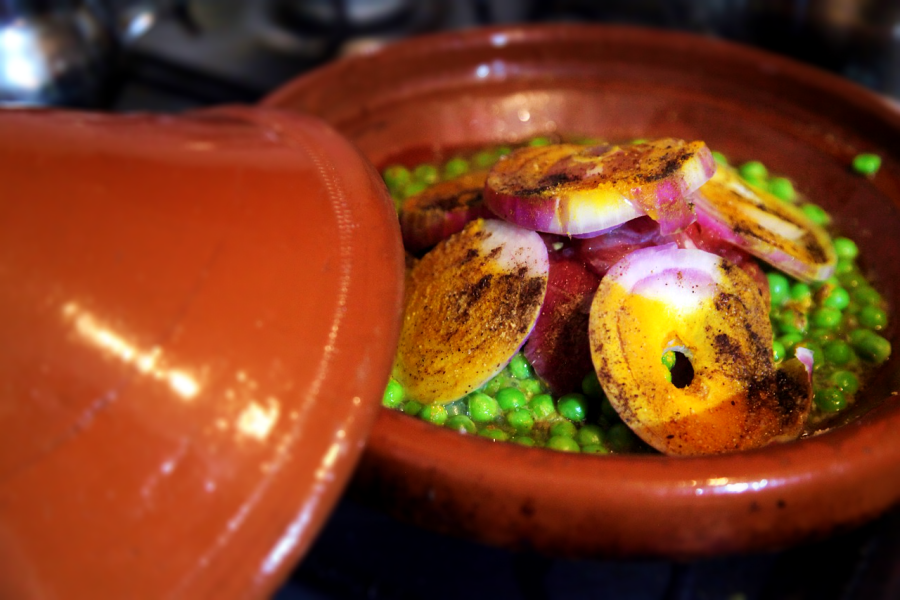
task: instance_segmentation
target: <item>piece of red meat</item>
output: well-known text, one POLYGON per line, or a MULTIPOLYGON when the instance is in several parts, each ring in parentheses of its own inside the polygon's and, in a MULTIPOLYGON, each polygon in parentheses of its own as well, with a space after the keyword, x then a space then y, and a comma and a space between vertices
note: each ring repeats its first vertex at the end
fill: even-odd
POLYGON ((536 324, 524 348, 525 355, 534 368, 536 373, 550 388, 557 395, 580 390, 582 379, 593 370, 588 334, 589 311, 593 296, 599 284, 600 278, 589 270, 581 259, 570 252, 557 251, 550 253, 550 265, 547 293, 536 324))

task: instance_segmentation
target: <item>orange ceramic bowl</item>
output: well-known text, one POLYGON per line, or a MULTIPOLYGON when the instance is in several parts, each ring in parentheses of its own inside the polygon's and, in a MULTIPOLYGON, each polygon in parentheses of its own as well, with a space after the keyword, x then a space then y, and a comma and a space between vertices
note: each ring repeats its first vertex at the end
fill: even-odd
MULTIPOLYGON (((609 139, 662 136, 702 139, 737 162, 757 158, 794 181, 798 189, 823 206, 858 244, 878 287, 893 306, 900 297, 900 146, 900 113, 889 102, 846 81, 777 56, 719 41, 651 30, 561 25, 465 31, 406 41, 374 53, 343 60, 295 80, 266 99, 264 104, 318 115, 354 142, 374 165, 381 167, 403 157, 457 147, 515 141, 546 133, 600 136, 609 139), (871 180, 850 172, 852 156, 871 151, 883 157, 882 170, 871 180)), ((697 556, 782 547, 856 525, 887 510, 900 499, 900 415, 900 358, 896 352, 871 381, 847 424, 800 441, 737 454, 688 459, 659 456, 580 456, 522 447, 457 434, 385 409, 380 413, 355 479, 355 490, 392 514, 433 529, 495 544, 569 556, 697 556)), ((899 348, 896 323, 884 334, 899 348)))

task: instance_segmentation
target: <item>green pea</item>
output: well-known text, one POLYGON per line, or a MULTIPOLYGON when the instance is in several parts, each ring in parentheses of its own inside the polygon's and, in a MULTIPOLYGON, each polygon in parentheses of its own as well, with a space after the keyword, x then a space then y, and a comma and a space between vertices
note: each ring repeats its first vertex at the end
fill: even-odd
POLYGON ((606 435, 606 442, 612 451, 622 453, 632 450, 637 445, 638 441, 636 436, 626 424, 622 423, 617 423, 609 428, 606 435))
POLYGON ((474 434, 477 430, 475 423, 467 415, 457 415, 449 418, 445 423, 446 427, 462 433, 474 434))
POLYGON ((808 329, 809 325, 809 321, 806 315, 799 311, 792 309, 785 309, 780 315, 777 321, 781 332, 785 334, 794 333, 804 334, 808 329))
POLYGON ((575 439, 582 447, 592 445, 599 445, 603 443, 603 436, 601 428, 596 425, 589 424, 581 427, 576 434, 575 439))
POLYGON ((712 151, 712 155, 714 159, 717 164, 726 166, 729 164, 727 159, 724 154, 717 151, 712 151))
POLYGON ((539 380, 533 379, 519 380, 519 387, 525 394, 529 396, 533 396, 539 394, 543 392, 543 387, 539 380))
POLYGON ((868 153, 863 153, 854 157, 852 164, 853 170, 860 174, 872 176, 877 173, 881 165, 881 159, 879 155, 868 153))
POLYGON ((870 305, 866 305, 859 310, 858 317, 859 323, 863 326, 876 331, 880 331, 886 327, 888 318, 886 311, 878 307, 870 305))
POLYGON ((486 383, 480 390, 484 393, 493 396, 497 394, 500 389, 507 383, 505 376, 502 374, 498 374, 486 383))
POLYGON ((517 409, 507 415, 507 423, 518 431, 530 431, 533 427, 534 423, 534 419, 530 411, 526 409, 517 409))
POLYGON ((825 226, 830 222, 830 218, 826 211, 817 205, 809 203, 801 206, 802 212, 814 223, 821 226, 825 226))
POLYGON ((403 388, 398 382, 393 379, 390 379, 387 385, 384 393, 382 402, 385 407, 392 408, 397 408, 403 400, 403 388))
POLYGON ((618 412, 616 410, 611 404, 609 400, 606 396, 603 396, 601 400, 600 410, 602 416, 612 421, 618 420, 619 418, 618 412))
POLYGON ((790 283, 787 278, 783 274, 776 272, 771 272, 766 275, 768 280, 772 307, 780 307, 789 299, 790 283))
POLYGON ((412 173, 414 180, 430 185, 438 181, 439 177, 438 169, 434 165, 428 164, 422 164, 415 167, 412 173))
POLYGON ((846 289, 840 287, 830 288, 830 290, 821 302, 823 306, 841 310, 845 309, 848 305, 850 301, 850 296, 846 289))
POLYGON ((598 444, 592 444, 588 445, 581 446, 581 452, 585 454, 599 454, 603 455, 605 454, 609 454, 609 450, 605 446, 598 444))
POLYGON ((851 302, 842 317, 841 330, 846 333, 856 329, 859 327, 859 323, 857 315, 859 308, 859 306, 851 302))
POLYGON ((530 447, 534 447, 536 444, 535 440, 529 436, 514 436, 511 441, 521 445, 530 447))
POLYGON ((855 271, 855 266, 852 260, 848 259, 839 258, 836 263, 835 270, 835 275, 837 275, 842 284, 843 282, 840 276, 844 276, 855 271))
POLYGON ((517 353, 510 362, 508 367, 511 375, 515 378, 520 379, 529 379, 532 375, 532 368, 528 361, 522 353, 517 353))
POLYGON ((835 371, 830 377, 829 381, 840 390, 849 395, 855 394, 859 388, 859 381, 857 376, 853 372, 842 370, 835 371))
POLYGON ((564 417, 572 421, 581 422, 585 420, 587 411, 587 402, 586 398, 583 394, 575 393, 571 393, 563 396, 558 400, 557 405, 558 412, 564 417))
POLYGON ((852 260, 858 257, 859 251, 857 245, 851 239, 844 237, 835 237, 833 241, 834 248, 838 258, 852 260))
POLYGON ((636 138, 631 141, 631 144, 635 145, 647 143, 645 142, 649 141, 645 138, 636 138))
POLYGON ((773 359, 776 363, 782 361, 785 357, 786 353, 786 349, 784 345, 776 339, 773 343, 773 359))
POLYGON ((496 149, 496 152, 497 156, 502 157, 512 153, 513 149, 511 147, 507 146, 501 146, 496 149))
POLYGON ((549 138, 545 137, 535 137, 528 142, 528 145, 533 147, 550 145, 553 142, 549 138))
POLYGON ((405 413, 414 416, 418 415, 421 410, 422 410, 423 406, 422 404, 413 400, 409 400, 401 405, 401 411, 405 413))
POLYGON ((562 436, 552 436, 548 441, 546 447, 553 450, 566 452, 579 453, 581 449, 575 440, 570 437, 562 436))
POLYGON ((542 420, 554 415, 556 411, 552 397, 548 394, 540 394, 533 397, 529 403, 529 407, 537 420, 542 420))
POLYGON ((823 353, 825 360, 834 365, 838 366, 842 366, 850 362, 854 356, 853 351, 849 345, 842 340, 833 340, 825 343, 823 347, 823 353))
POLYGON ((821 328, 813 328, 807 333, 807 338, 822 344, 837 338, 837 334, 833 331, 821 328))
POLYGON ((675 366, 677 357, 675 351, 667 351, 662 354, 661 361, 664 366, 669 370, 670 370, 675 366))
POLYGON ((467 405, 465 400, 458 400, 445 404, 444 406, 449 418, 460 414, 465 415, 467 414, 467 405))
POLYGON ((483 169, 491 166, 497 161, 497 157, 492 151, 484 150, 486 151, 481 151, 475 154, 472 160, 475 166, 483 169))
POLYGON ((590 398, 596 399, 600 398, 603 393, 603 391, 595 372, 591 372, 583 378, 581 388, 584 395, 590 398))
POLYGON ((795 356, 796 354, 796 349, 802 347, 807 349, 813 353, 814 369, 817 370, 821 368, 824 360, 824 355, 822 347, 818 342, 811 340, 804 340, 795 347, 795 356))
POLYGON ((867 285, 865 286, 860 286, 855 289, 852 295, 853 299, 862 305, 877 305, 881 303, 882 299, 880 294, 875 289, 867 285))
POLYGON ((810 319, 814 326, 829 329, 834 329, 840 325, 842 316, 840 310, 832 307, 825 306, 812 312, 810 319))
POLYGON ((525 394, 518 389, 510 387, 500 390, 496 395, 496 400, 500 408, 504 411, 510 411, 526 404, 525 394))
POLYGON ((793 351, 796 345, 804 339, 802 335, 797 333, 791 333, 780 337, 778 341, 784 346, 786 354, 793 351))
POLYGON ((765 180, 768 176, 768 171, 764 164, 758 161, 749 161, 739 167, 739 172, 742 177, 746 179, 750 179, 765 180))
POLYGON ((468 172, 469 168, 469 164, 466 159, 459 157, 454 157, 445 163, 443 171, 444 179, 453 179, 468 172))
POLYGON ((814 282, 815 289, 819 289, 831 287, 840 287, 840 282, 837 277, 834 275, 823 281, 819 282, 814 282))
POLYGON ((882 363, 890 356, 891 350, 891 345, 889 341, 871 330, 864 329, 860 329, 850 333, 850 343, 860 356, 872 362, 878 363, 882 363))
POLYGON ((854 290, 861 285, 867 285, 864 277, 859 273, 854 264, 854 269, 847 273, 839 274, 839 280, 844 287, 854 290))
POLYGON ((792 202, 796 197, 796 192, 791 181, 782 177, 772 177, 768 183, 768 191, 773 195, 786 202, 792 202))
POLYGON ((430 185, 426 183, 421 181, 414 181, 409 184, 403 188, 401 195, 404 198, 415 196, 425 191, 430 185))
POLYGON ((550 436, 562 436, 572 438, 577 434, 577 428, 571 421, 558 421, 551 426, 550 431, 550 436))
POLYGON ((824 412, 837 412, 847 407, 846 396, 839 389, 829 388, 816 391, 814 397, 814 401, 817 407, 824 412))
POLYGON ((383 172, 382 176, 388 188, 392 194, 397 194, 411 182, 412 177, 410 171, 405 167, 401 165, 393 165, 386 168, 383 172))
POLYGON ((501 429, 494 427, 485 427, 478 430, 478 435, 496 441, 505 441, 509 440, 510 435, 501 429))
POLYGON ((672 375, 671 371, 666 370, 663 374, 663 379, 669 383, 672 383, 672 375))
POLYGON ((495 420, 500 415, 500 407, 497 400, 481 392, 475 392, 469 398, 469 415, 474 422, 485 423, 495 420))
POLYGON ((444 405, 436 404, 431 404, 424 407, 421 411, 419 415, 420 418, 428 422, 438 425, 443 425, 448 420, 449 416, 447 411, 444 405))
POLYGON ((794 302, 804 304, 810 301, 812 297, 812 293, 809 285, 799 282, 791 285, 790 293, 790 297, 794 302))
POLYGON ((744 177, 744 182, 749 185, 758 188, 765 189, 766 185, 765 181, 758 178, 752 177, 744 177))

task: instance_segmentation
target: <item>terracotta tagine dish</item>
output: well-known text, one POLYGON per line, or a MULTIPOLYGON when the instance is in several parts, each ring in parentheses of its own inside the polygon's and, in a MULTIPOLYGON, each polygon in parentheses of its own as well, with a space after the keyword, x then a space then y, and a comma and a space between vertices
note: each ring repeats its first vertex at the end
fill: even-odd
MULTIPOLYGON (((524 159, 517 148, 542 156, 534 147, 561 141, 593 139, 590 160, 612 151, 608 143, 662 139, 701 140, 737 168, 748 163, 768 166, 774 178, 759 185, 791 185, 789 192, 816 204, 806 216, 829 215, 839 235, 853 239, 861 270, 891 308, 900 298, 900 212, 900 167, 896 141, 900 132, 900 112, 886 100, 838 78, 779 57, 727 43, 678 34, 636 29, 564 25, 467 31, 402 42, 373 53, 339 61, 300 78, 268 97, 262 104, 318 116, 353 142, 395 189, 404 228, 425 187, 398 189, 392 174, 443 176, 460 159, 473 170, 484 147, 505 155, 487 178, 484 203, 521 228, 554 233, 581 225, 562 210, 545 216, 515 195, 539 194, 518 180, 491 179, 524 159), (876 175, 852 165, 861 153, 882 159, 876 175)), ((466 398, 470 425, 430 403, 460 393, 418 388, 416 359, 444 354, 417 355, 403 335, 393 376, 406 379, 405 395, 419 394, 401 410, 381 409, 354 480, 353 491, 396 517, 444 533, 507 547, 575 557, 690 557, 781 548, 855 526, 893 507, 900 497, 900 442, 893 433, 900 424, 900 369, 895 318, 879 329, 881 352, 862 391, 838 417, 807 423, 799 440, 703 456, 668 456, 659 452, 590 454, 604 450, 593 442, 561 452, 500 441, 536 442, 538 425, 516 425, 507 414, 506 429, 477 423, 492 400, 466 398)), ((403 239, 426 268, 411 271, 412 290, 440 283, 427 272, 479 255, 477 226, 455 243, 470 253, 440 247, 440 260, 409 246, 421 231, 403 239)), ((657 449, 682 438, 642 423, 626 394, 624 419, 649 431, 657 449)), ((835 259, 829 244, 817 272, 807 261, 798 276, 810 281, 831 276, 835 259)), ((546 244, 551 253, 576 243, 564 236, 546 244)), ((516 233, 523 249, 539 252, 526 233, 516 233)), ((805 411, 827 408, 825 396, 810 406, 807 386, 805 411)), ((528 390, 514 373, 506 383, 528 390)), ((412 301, 417 310, 428 311, 427 302, 412 301)), ((600 369, 603 384, 616 379, 600 369)), ((839 256, 849 255, 842 240, 839 256)))

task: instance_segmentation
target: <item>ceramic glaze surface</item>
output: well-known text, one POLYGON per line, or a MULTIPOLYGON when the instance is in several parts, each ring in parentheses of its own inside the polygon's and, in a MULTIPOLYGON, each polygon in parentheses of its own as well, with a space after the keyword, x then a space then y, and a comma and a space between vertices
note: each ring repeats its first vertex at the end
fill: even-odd
POLYGON ((7 598, 265 597, 273 591, 308 546, 354 468, 388 375, 398 327, 402 257, 392 205, 375 173, 339 135, 315 120, 266 110, 233 108, 208 111, 185 117, 116 116, 29 111, 0 113, 0 166, 3 198, 0 208, 0 502, 0 596, 7 598))
MULTIPOLYGON (((770 54, 718 41, 658 31, 612 27, 569 25, 476 30, 399 43, 378 52, 337 62, 301 78, 270 96, 263 104, 319 115, 357 144, 375 165, 449 158, 453 149, 526 140, 536 135, 589 136, 615 141, 668 136, 705 142, 736 162, 759 159, 832 214, 842 230, 858 242, 865 266, 893 308, 900 302, 900 210, 900 113, 885 100, 835 77, 770 54), (883 158, 882 170, 872 180, 853 173, 848 165, 859 152, 874 152, 883 158)), ((697 556, 783 547, 855 525, 893 507, 900 498, 900 440, 894 433, 900 425, 900 359, 897 351, 876 375, 850 417, 864 417, 807 440, 724 456, 682 459, 659 456, 576 456, 462 436, 386 410, 381 411, 355 480, 355 490, 394 515, 437 530, 506 546, 570 556, 697 556)), ((885 333, 895 349, 900 347, 895 323, 885 333)))

